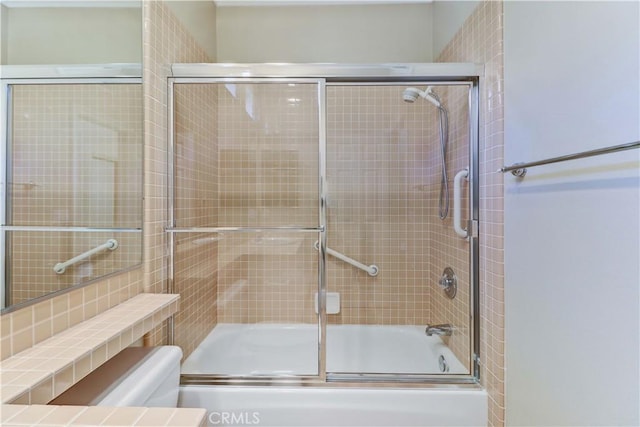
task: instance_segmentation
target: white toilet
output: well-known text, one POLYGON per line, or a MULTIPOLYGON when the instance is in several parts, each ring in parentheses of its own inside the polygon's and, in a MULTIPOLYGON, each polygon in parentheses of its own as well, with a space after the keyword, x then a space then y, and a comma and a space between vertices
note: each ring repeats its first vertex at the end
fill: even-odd
POLYGON ((125 349, 50 403, 58 405, 65 405, 158 407, 177 407, 179 389, 180 363, 182 352, 180 348, 175 346, 162 346, 160 347, 133 347, 125 349))
POLYGON ((158 347, 124 377, 105 395, 95 404, 99 406, 132 406, 155 407, 177 407, 180 375, 180 362, 182 355, 181 347, 171 346, 158 347))

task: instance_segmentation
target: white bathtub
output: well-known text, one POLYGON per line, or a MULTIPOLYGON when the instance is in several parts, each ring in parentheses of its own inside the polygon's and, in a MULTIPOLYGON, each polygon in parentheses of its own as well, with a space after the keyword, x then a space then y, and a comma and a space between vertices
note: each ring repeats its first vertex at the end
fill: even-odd
MULTIPOLYGON (((484 390, 451 386, 431 388, 375 388, 363 383, 362 387, 313 386, 301 387, 278 386, 270 387, 181 385, 179 407, 201 407, 207 409, 210 426, 238 426, 242 425, 271 426, 479 426, 487 424, 487 395, 484 390)), ((254 375, 280 373, 291 374, 314 374, 317 368, 317 328, 311 325, 285 325, 263 324, 251 325, 219 324, 183 364, 182 372, 190 374, 207 373, 238 375, 254 375)), ((460 363, 438 337, 425 337, 423 328, 407 326, 380 326, 332 325, 327 328, 327 367, 329 372, 426 373, 439 373, 438 357, 443 354, 449 365, 449 374, 467 373, 467 369, 460 363)))
MULTIPOLYGON (((285 374, 290 375, 317 374, 318 361, 317 348, 318 328, 314 325, 256 324, 218 324, 183 364, 182 373, 195 374, 258 375, 285 374)), ((469 374, 468 370, 455 356, 438 336, 427 337, 424 333, 424 327, 405 326, 351 325, 327 325, 327 371, 339 373, 378 373, 431 374, 445 373, 439 362, 441 355, 446 362, 448 374, 469 374)))
POLYGON ((482 390, 452 389, 403 389, 381 388, 279 387, 222 386, 209 386, 187 385, 180 388, 179 407, 198 407, 206 409, 210 426, 236 426, 245 425, 289 427, 316 426, 392 426, 396 427, 405 426, 425 427, 432 426, 487 426, 487 393, 482 390))

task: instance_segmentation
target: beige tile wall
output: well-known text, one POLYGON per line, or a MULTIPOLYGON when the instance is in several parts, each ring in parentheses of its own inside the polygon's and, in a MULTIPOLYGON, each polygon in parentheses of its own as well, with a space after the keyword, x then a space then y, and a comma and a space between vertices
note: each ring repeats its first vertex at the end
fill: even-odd
MULTIPOLYGON (((408 104, 401 100, 405 86, 330 87, 327 93, 328 118, 329 246, 365 263, 376 263, 382 272, 374 278, 330 256, 328 267, 328 289, 342 294, 341 314, 328 316, 334 324, 397 324, 424 325, 436 321, 453 323, 459 330, 450 343, 463 364, 469 361, 468 297, 468 244, 453 234, 450 218, 443 224, 437 217, 437 191, 440 179, 440 154, 436 109, 427 102, 408 104), (461 277, 458 298, 452 302, 430 299, 436 293, 439 271, 446 265, 453 265, 461 277), (432 252, 441 258, 432 260, 432 252)), ((178 226, 313 226, 317 220, 317 109, 290 104, 315 101, 314 88, 294 88, 282 85, 237 85, 232 88, 219 85, 218 137, 219 155, 219 214, 209 224, 198 222, 197 206, 180 214, 178 226)), ((317 287, 317 252, 312 248, 317 235, 294 235, 274 232, 259 234, 193 235, 181 242, 180 251, 193 251, 193 241, 208 242, 205 247, 217 248, 217 259, 210 259, 211 268, 218 267, 217 321, 225 323, 281 322, 316 322, 312 300, 317 287)), ((451 104, 450 182, 456 170, 468 165, 467 88, 439 88, 444 103, 451 104)), ((197 167, 186 153, 176 172, 187 185, 182 191, 193 196, 192 184, 202 186, 201 191, 211 186, 210 182, 184 178, 187 168, 197 175, 197 167)), ((179 117, 178 132, 194 135, 199 127, 193 119, 179 117)), ((206 158, 212 146, 201 147, 206 158)), ((205 92, 189 94, 200 100, 205 92)), ((189 263, 180 268, 187 275, 189 263)), ((176 103, 186 103, 181 94, 176 103)))
POLYGON ((219 322, 224 323, 313 323, 318 321, 314 311, 314 294, 317 290, 318 266, 318 255, 313 245, 317 238, 316 234, 271 232, 267 233, 243 233, 232 235, 227 235, 220 241, 218 261, 218 290, 219 322))
MULTIPOLYGON (((140 174, 142 130, 142 90, 140 84, 54 85, 14 85, 12 92, 12 145, 11 150, 10 225, 22 225, 139 228, 142 207, 141 196, 142 178, 140 174), (78 187, 80 180, 88 184, 78 187)), ((9 304, 15 304, 140 263, 141 233, 101 233, 9 232, 11 287, 9 304), (110 238, 118 239, 119 246, 114 252, 105 251, 84 262, 69 267, 64 274, 55 274, 53 266, 106 242, 110 238)))
POLYGON ((436 212, 425 191, 435 179, 431 156, 431 137, 434 123, 431 104, 426 102, 406 103, 402 100, 402 92, 407 86, 340 86, 327 88, 327 177, 329 184, 328 246, 367 265, 374 264, 379 267, 379 274, 374 277, 330 256, 328 262, 328 291, 341 293, 341 314, 329 316, 329 322, 339 324, 423 325, 429 322, 431 315, 430 299, 431 289, 428 279, 430 248, 427 222, 436 212))
POLYGON ((219 167, 220 171, 219 198, 220 208, 218 226, 247 227, 276 227, 285 226, 316 227, 318 223, 318 108, 317 84, 280 83, 276 84, 248 84, 218 85, 219 107, 219 167))
MULTIPOLYGON (((218 100, 217 87, 210 85, 183 84, 176 86, 174 93, 175 140, 174 145, 175 168, 174 197, 175 202, 174 211, 176 225, 182 227, 212 226, 218 222, 218 141, 217 122, 218 100)), ((201 234, 176 234, 174 244, 174 291, 182 296, 181 309, 175 319, 175 344, 181 346, 185 359, 217 323, 218 243, 214 235, 201 234)))
MULTIPOLYGON (((220 108, 218 117, 220 150, 219 161, 219 226, 242 227, 316 227, 318 223, 318 109, 317 85, 296 83, 219 85, 220 108)), ((225 234, 220 242, 218 281, 219 322, 232 323, 274 322, 285 323, 313 323, 316 319, 313 308, 313 296, 317 289, 317 252, 313 246, 318 234, 274 233, 225 234)))
MULTIPOLYGON (((470 307, 469 242, 455 234, 452 221, 455 202, 453 198, 453 182, 456 172, 469 167, 469 139, 468 88, 450 86, 445 88, 435 88, 435 92, 440 96, 442 103, 448 111, 449 123, 449 136, 447 146, 447 158, 448 186, 450 199, 448 216, 442 221, 436 213, 428 216, 430 250, 428 274, 428 281, 432 290, 430 301, 431 311, 431 319, 432 324, 448 323, 456 327, 453 336, 444 339, 460 361, 466 364, 470 361, 470 324, 469 319, 470 307), (438 286, 438 282, 446 267, 452 267, 458 281, 455 299, 449 299, 438 286)), ((432 182, 428 190, 428 195, 434 210, 438 208, 439 202, 441 163, 439 118, 436 114, 431 120, 436 124, 430 137, 432 142, 430 157, 433 169, 432 182)), ((461 216, 462 221, 469 218, 468 201, 468 185, 463 182, 462 193, 463 197, 461 216)))
MULTIPOLYGON (((144 120, 145 140, 145 199, 144 222, 145 235, 144 240, 145 253, 144 262, 144 291, 149 292, 165 292, 167 284, 167 237, 164 229, 167 224, 167 145, 167 110, 168 100, 167 78, 170 74, 170 65, 174 63, 205 62, 213 62, 213 58, 209 58, 190 33, 169 9, 164 1, 151 0, 143 2, 144 33, 143 38, 143 66, 145 116, 144 120)), ((146 337, 145 344, 155 345, 166 342, 166 326, 155 330, 146 337)), ((180 313, 186 319, 200 316, 196 312, 201 308, 197 305, 187 304, 187 309, 194 313, 180 313)), ((182 294, 183 301, 189 299, 189 295, 182 294)))
POLYGON ((481 368, 482 382, 489 392, 490 400, 489 424, 493 426, 504 425, 504 375, 505 371, 504 354, 504 264, 503 241, 503 176, 495 172, 503 165, 504 125, 503 94, 503 1, 486 1, 481 3, 448 45, 437 60, 444 62, 472 62, 485 64, 485 76, 481 90, 480 148, 481 155, 480 178, 481 182, 480 199, 481 289, 481 368))
POLYGON ((136 295, 142 291, 142 278, 141 269, 135 269, 68 292, 64 294, 9 313, 4 314, 0 317, 1 337, 0 347, 2 360, 3 360, 47 339, 54 335, 95 316, 136 295))

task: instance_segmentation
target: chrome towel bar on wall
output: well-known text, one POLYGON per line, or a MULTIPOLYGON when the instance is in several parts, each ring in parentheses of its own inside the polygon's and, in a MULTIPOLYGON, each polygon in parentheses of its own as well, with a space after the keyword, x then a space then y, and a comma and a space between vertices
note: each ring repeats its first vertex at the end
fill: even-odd
POLYGON ((497 171, 503 173, 510 172, 515 176, 522 178, 526 175, 527 168, 542 165, 577 159, 595 156, 605 154, 633 149, 640 147, 640 141, 633 142, 619 145, 572 154, 563 156, 556 157, 543 160, 524 163, 516 163, 510 166, 505 166, 497 171))

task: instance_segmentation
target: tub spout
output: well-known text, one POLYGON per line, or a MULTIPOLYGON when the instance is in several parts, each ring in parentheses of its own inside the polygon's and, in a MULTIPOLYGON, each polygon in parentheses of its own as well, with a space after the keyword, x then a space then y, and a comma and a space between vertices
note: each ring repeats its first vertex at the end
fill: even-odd
POLYGON ((436 325, 427 325, 424 333, 428 336, 436 335, 441 336, 451 336, 453 332, 453 326, 450 324, 440 324, 436 325))

